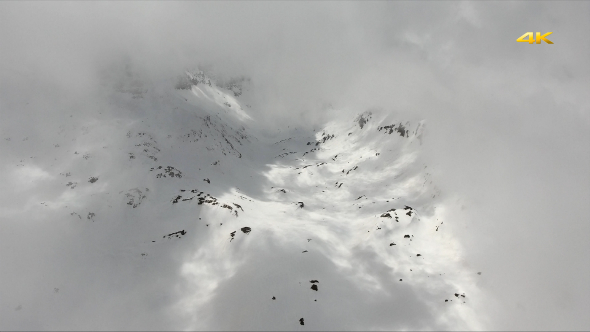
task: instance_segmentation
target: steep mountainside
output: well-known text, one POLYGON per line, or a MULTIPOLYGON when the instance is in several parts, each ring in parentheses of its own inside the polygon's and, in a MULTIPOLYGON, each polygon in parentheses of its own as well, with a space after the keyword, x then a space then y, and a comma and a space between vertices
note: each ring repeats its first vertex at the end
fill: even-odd
POLYGON ((227 80, 221 84, 201 73, 189 74, 175 86, 171 80, 152 87, 126 82, 104 96, 112 107, 81 118, 76 113, 63 118, 59 128, 42 133, 24 133, 20 136, 3 137, 3 149, 22 151, 7 171, 24 204, 3 210, 6 220, 27 220, 31 231, 24 235, 15 227, 7 229, 13 248, 19 248, 18 237, 26 236, 40 243, 43 252, 18 252, 23 265, 29 255, 42 255, 50 265, 58 265, 57 274, 21 276, 8 273, 15 287, 30 288, 21 297, 2 300, 16 313, 9 329, 29 320, 30 328, 139 328, 147 320, 155 328, 218 329, 464 329, 478 328, 470 319, 475 273, 463 267, 455 238, 444 228, 448 222, 438 189, 419 153, 425 124, 377 111, 360 111, 356 117, 335 119, 321 128, 277 128, 275 136, 262 135, 248 111, 246 79, 227 80), (75 319, 77 310, 100 308, 102 317, 115 317, 128 323, 124 327, 100 318, 90 327, 75 319), (37 321, 28 312, 50 312, 53 321, 37 321), (43 237, 50 228, 62 230, 59 238, 43 237), (146 314, 154 307, 163 308, 166 317, 146 314), (126 300, 125 294, 133 294, 140 302, 126 300))

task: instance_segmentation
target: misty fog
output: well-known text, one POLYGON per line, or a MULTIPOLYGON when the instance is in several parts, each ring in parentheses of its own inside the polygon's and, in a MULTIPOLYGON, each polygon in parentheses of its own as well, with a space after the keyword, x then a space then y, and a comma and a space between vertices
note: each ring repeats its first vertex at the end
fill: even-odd
MULTIPOLYGON (((225 326, 224 309, 236 300, 246 307, 249 301, 228 296, 236 292, 232 287, 215 297, 175 274, 181 263, 175 261, 153 271, 160 281, 131 290, 100 281, 102 275, 119 274, 112 263, 79 272, 86 278, 97 278, 90 287, 104 310, 96 315, 74 302, 54 303, 28 289, 38 282, 39 275, 75 271, 79 261, 59 262, 65 272, 55 271, 52 261, 36 257, 35 250, 56 250, 54 258, 65 248, 83 248, 85 242, 70 239, 67 223, 56 220, 52 226, 33 205, 55 193, 27 179, 54 179, 40 164, 21 177, 14 166, 35 154, 51 155, 34 145, 18 147, 15 142, 47 140, 62 127, 88 126, 111 128, 110 118, 135 123, 149 116, 177 129, 185 120, 154 96, 135 103, 110 99, 113 91, 158 92, 165 87, 173 88, 184 75, 202 70, 219 81, 244 78, 249 90, 240 100, 248 107, 244 126, 271 140, 294 132, 314 135, 335 121, 350 121, 366 111, 424 124, 421 157, 440 190, 446 224, 457 243, 456 265, 475 276, 471 285, 479 294, 457 318, 442 318, 442 310, 417 301, 396 309, 409 320, 399 329, 577 330, 590 328, 590 267, 588 263, 590 199, 590 44, 588 40, 590 3, 578 1, 550 2, 22 2, 0 2, 0 226, 0 328, 7 329, 235 329, 261 328, 246 318, 225 326), (516 39, 527 31, 552 32, 553 45, 517 43, 516 39), (164 284, 174 289, 138 310, 121 301, 139 301, 164 284), (21 296, 60 309, 53 311, 18 309, 21 296), (184 311, 199 306, 206 308, 206 324, 184 311), (105 299, 115 288, 118 302, 105 299), (199 300, 190 301, 191 290, 199 300), (68 244, 58 249, 63 238, 68 244)), ((317 329, 381 329, 389 326, 387 309, 363 320, 339 323, 337 307, 317 329)), ((218 267, 252 281, 258 272, 229 264, 218 267)), ((198 256, 185 244, 176 260, 186 262, 198 256)), ((297 316, 292 329, 314 327, 312 318, 300 327, 297 316)), ((111 129, 104 129, 95 139, 118 135, 111 129)), ((339 300, 343 309, 355 307, 346 297, 339 300)), ((316 265, 338 264, 333 260, 317 258, 316 265)), ((106 159, 103 163, 124 169, 125 165, 106 159)), ((101 235, 86 235, 99 246, 101 235)), ((403 289, 403 294, 423 294, 416 290, 403 289)), ((79 294, 75 301, 94 301, 79 294)), ((371 261, 360 252, 354 259, 371 261)), ((368 299, 352 291, 361 303, 368 299)), ((278 255, 286 249, 272 246, 278 255)))

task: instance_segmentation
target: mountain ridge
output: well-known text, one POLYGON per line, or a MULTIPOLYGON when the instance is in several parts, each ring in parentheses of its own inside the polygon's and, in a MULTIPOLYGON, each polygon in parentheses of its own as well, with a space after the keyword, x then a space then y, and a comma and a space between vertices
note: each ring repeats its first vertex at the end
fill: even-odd
MULTIPOLYGON (((47 187, 42 204, 35 204, 42 220, 62 220, 57 224, 72 229, 66 247, 86 248, 64 256, 79 261, 82 266, 106 264, 122 271, 120 276, 102 276, 109 283, 120 277, 139 292, 143 287, 158 289, 149 276, 154 266, 170 268, 168 279, 176 281, 175 289, 183 294, 181 302, 163 304, 181 316, 187 329, 321 329, 376 328, 381 329, 470 327, 468 297, 475 292, 470 277, 465 272, 449 271, 449 266, 460 265, 454 238, 444 228, 444 208, 438 198, 440 193, 419 154, 425 122, 410 123, 385 112, 367 111, 348 119, 334 119, 320 128, 292 128, 271 138, 258 134, 254 121, 242 107, 242 93, 216 85, 205 74, 189 77, 190 87, 173 88, 167 85, 135 91, 119 88, 110 95, 118 117, 102 114, 45 138, 54 141, 61 161, 51 165, 35 160, 15 165, 23 175, 46 174, 38 185, 47 187), (431 306, 448 306, 453 299, 464 307, 441 308, 452 322, 432 321, 425 325, 407 313, 420 307, 426 313, 431 306), (385 306, 397 314, 376 318, 375 314, 385 306), (306 325, 298 324, 303 316, 306 325), (332 309, 339 302, 340 310, 332 309), (458 298, 455 293, 469 296, 458 298)), ((74 284, 81 288, 85 280, 57 275, 50 279, 64 290, 74 284)), ((48 160, 57 153, 46 151, 41 159, 48 160)))

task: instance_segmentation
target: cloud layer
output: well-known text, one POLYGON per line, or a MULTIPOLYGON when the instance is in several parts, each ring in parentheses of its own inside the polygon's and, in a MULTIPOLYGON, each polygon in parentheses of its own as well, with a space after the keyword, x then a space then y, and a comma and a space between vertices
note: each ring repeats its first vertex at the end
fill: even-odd
MULTIPOLYGON (((187 69, 208 66, 221 76, 250 76, 254 92, 252 115, 265 128, 277 123, 321 125, 335 117, 346 117, 375 107, 410 118, 427 119, 424 147, 435 178, 449 198, 458 201, 453 229, 464 242, 465 266, 484 271, 480 287, 490 298, 477 309, 488 314, 490 329, 588 329, 590 321, 585 313, 590 306, 590 269, 584 254, 590 249, 586 239, 590 209, 590 118, 588 40, 590 4, 583 2, 448 2, 438 3, 374 2, 368 3, 214 2, 80 3, 7 2, 0 4, 0 109, 2 138, 25 132, 43 137, 43 132, 67 122, 70 114, 82 117, 108 108, 101 93, 104 84, 125 76, 124 63, 145 83, 174 79, 187 69), (517 43, 515 39, 527 31, 549 32, 554 45, 517 43)), ((9 218, 18 204, 18 191, 2 191, 2 217, 9 218)), ((37 182, 52 176, 31 168, 37 182)), ((23 151, 2 151, 7 160, 23 151)), ((51 244, 39 239, 39 248, 51 248, 51 244)))

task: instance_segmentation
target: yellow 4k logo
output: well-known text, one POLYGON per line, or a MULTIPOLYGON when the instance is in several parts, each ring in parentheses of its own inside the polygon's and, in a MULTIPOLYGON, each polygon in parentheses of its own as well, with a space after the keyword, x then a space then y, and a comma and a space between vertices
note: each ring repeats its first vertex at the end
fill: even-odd
POLYGON ((518 41, 516 42, 528 42, 529 44, 533 44, 536 40, 536 44, 541 44, 541 41, 544 41, 549 44, 555 44, 546 38, 546 37, 551 34, 553 33, 551 32, 544 34, 542 36, 540 32, 536 32, 536 38, 535 40, 533 32, 527 32, 516 40, 518 41), (528 40, 524 38, 528 37, 528 40))

